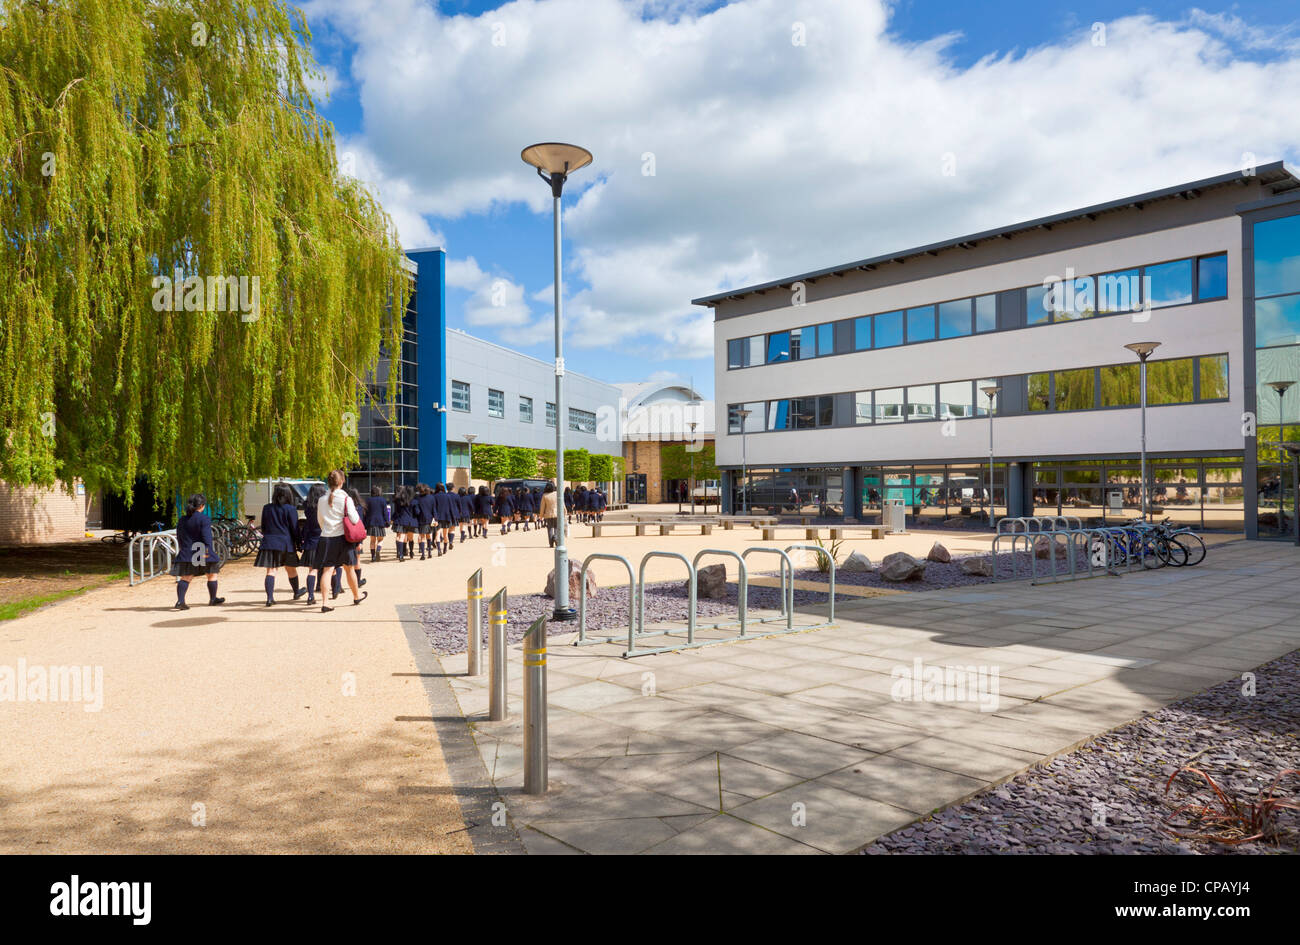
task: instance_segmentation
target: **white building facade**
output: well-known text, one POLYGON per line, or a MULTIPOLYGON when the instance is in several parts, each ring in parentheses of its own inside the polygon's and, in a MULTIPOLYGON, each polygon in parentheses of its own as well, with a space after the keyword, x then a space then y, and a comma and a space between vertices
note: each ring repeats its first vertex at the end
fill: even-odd
POLYGON ((1149 362, 1147 445, 1151 501, 1180 520, 1265 536, 1290 526, 1291 475, 1279 459, 1277 439, 1297 438, 1279 422, 1300 423, 1300 389, 1278 398, 1268 381, 1300 378, 1300 182, 1278 163, 961 238, 695 300, 714 309, 717 464, 729 472, 726 496, 734 506, 772 507, 795 493, 833 515, 868 517, 886 501, 902 499, 915 515, 934 518, 987 514, 991 425, 994 459, 992 497, 996 514, 1073 514, 1106 520, 1138 515, 1140 427, 1137 357, 1124 347, 1135 342, 1160 342, 1149 362), (985 387, 996 387, 991 424, 985 387))

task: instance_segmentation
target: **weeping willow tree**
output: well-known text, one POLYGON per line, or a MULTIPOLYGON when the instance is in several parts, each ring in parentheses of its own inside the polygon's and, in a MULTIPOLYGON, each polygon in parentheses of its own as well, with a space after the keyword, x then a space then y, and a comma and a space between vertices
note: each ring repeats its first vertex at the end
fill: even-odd
MULTIPOLYGON (((371 194, 338 172, 332 128, 318 113, 308 84, 316 77, 305 21, 276 0, 0 0, 0 429, 4 437, 0 479, 12 484, 85 483, 123 491, 142 473, 163 490, 225 490, 236 479, 323 471, 353 461, 364 377, 376 367, 381 339, 389 351, 400 351, 401 319, 410 291, 393 225, 371 194)), ((387 401, 393 401, 397 374, 390 372, 387 401)))

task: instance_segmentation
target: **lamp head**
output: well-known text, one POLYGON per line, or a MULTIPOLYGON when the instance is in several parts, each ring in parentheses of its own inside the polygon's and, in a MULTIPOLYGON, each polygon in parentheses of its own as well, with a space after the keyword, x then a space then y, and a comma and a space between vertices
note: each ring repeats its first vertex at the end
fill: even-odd
POLYGON ((1137 355, 1141 361, 1145 361, 1153 351, 1161 345, 1161 342, 1135 342, 1123 346, 1137 355))
POLYGON ((998 385, 987 385, 980 388, 982 393, 991 400, 996 395, 1001 391, 1001 387, 998 385))
POLYGON ((1281 381, 1276 381, 1268 382, 1267 386, 1271 387, 1279 396, 1283 396, 1289 388, 1293 387, 1296 381, 1286 380, 1281 381))
POLYGON ((561 194, 564 182, 569 174, 591 163, 594 159, 593 154, 584 148, 569 144, 554 142, 544 142, 525 147, 520 154, 524 162, 536 168, 538 174, 551 185, 553 196, 558 198, 561 194))

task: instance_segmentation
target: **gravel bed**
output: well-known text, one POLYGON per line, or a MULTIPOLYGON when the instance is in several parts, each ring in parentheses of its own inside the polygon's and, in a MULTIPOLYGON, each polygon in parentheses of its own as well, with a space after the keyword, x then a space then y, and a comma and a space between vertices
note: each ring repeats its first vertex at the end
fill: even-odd
MULTIPOLYGON (((837 569, 836 578, 837 586, 842 584, 860 587, 875 587, 907 591, 927 591, 993 583, 993 578, 965 573, 961 569, 961 561, 968 557, 988 558, 987 554, 952 555, 951 563, 927 562, 923 578, 904 582, 883 581, 878 571, 864 572, 846 572, 837 569)), ((1030 555, 1026 552, 1016 552, 1014 566, 1011 553, 1003 552, 998 555, 998 573, 1003 580, 1014 577, 1029 578, 1030 555)), ((828 583, 828 575, 811 568, 802 568, 795 571, 796 579, 828 583)), ((1036 564, 1039 576, 1048 576, 1053 562, 1047 559, 1039 559, 1036 564)), ((1055 565, 1060 574, 1068 573, 1067 561, 1059 560, 1055 565)), ((878 568, 881 561, 873 558, 871 563, 878 568)))
MULTIPOLYGON (((879 839, 862 852, 869 854, 1030 853, 1257 854, 1300 852, 1300 812, 1283 810, 1277 814, 1278 842, 1253 841, 1237 845, 1174 838, 1166 829, 1166 818, 1183 803, 1213 804, 1213 791, 1202 781, 1183 775, 1166 796, 1163 788, 1172 772, 1189 763, 1210 774, 1230 798, 1240 802, 1259 801, 1282 770, 1300 768, 1300 649, 1255 670, 1257 695, 1243 697, 1241 679, 1232 679, 1101 736, 1080 749, 1020 775, 1002 785, 879 839), (1106 823, 1094 826, 1094 804, 1099 804, 1106 823)), ((1300 798, 1300 776, 1293 775, 1279 782, 1277 796, 1300 798)), ((1180 819, 1179 833, 1203 833, 1180 819)))
MULTIPOLYGON (((423 605, 415 608, 432 647, 440 656, 465 652, 467 643, 467 602, 462 600, 423 605)), ((628 589, 625 585, 601 589, 587 601, 587 632, 627 632, 628 589)), ((645 617, 647 624, 675 620, 686 621, 688 598, 684 580, 645 585, 645 617)), ((520 641, 531 624, 539 617, 553 613, 554 599, 541 594, 509 595, 507 610, 507 639, 510 644, 520 641)), ((727 583, 727 597, 720 599, 699 599, 696 614, 701 618, 733 617, 738 611, 737 584, 727 583)), ((750 609, 779 609, 780 589, 755 586, 749 588, 748 605, 750 609)), ((793 599, 796 607, 827 602, 827 592, 796 590, 793 599)), ((548 621, 547 636, 577 632, 577 621, 560 622, 548 621)), ((487 639, 487 613, 484 607, 484 644, 487 639)), ((837 594, 837 599, 849 599, 837 594)))

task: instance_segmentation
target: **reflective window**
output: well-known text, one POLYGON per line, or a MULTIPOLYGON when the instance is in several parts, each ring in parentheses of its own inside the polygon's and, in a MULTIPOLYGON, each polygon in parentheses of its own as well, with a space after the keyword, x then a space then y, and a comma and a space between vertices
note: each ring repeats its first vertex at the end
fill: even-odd
POLYGON ((550 427, 557 427, 557 411, 556 404, 548 402, 546 405, 546 425, 550 427))
POLYGON ((519 402, 519 418, 521 422, 528 423, 533 423, 533 398, 521 396, 519 402))
POLYGON ((962 418, 974 416, 974 386, 968 381, 939 384, 939 416, 944 419, 949 418, 962 418))
POLYGON ((1093 277, 1079 277, 1072 280, 1064 280, 1052 286, 1051 299, 1054 321, 1066 321, 1092 317, 1096 310, 1094 283, 1093 277))
POLYGON ((470 387, 469 383, 453 380, 451 383, 451 405, 454 410, 465 412, 469 412, 471 408, 470 387))
POLYGON ((790 405, 789 400, 768 401, 767 418, 767 430, 783 430, 791 428, 790 405))
POLYGON ((868 391, 854 393, 855 401, 854 422, 857 424, 869 424, 873 422, 872 392, 868 391))
POLYGON ((745 355, 747 346, 746 339, 732 339, 728 341, 728 369, 734 369, 746 367, 745 355))
POLYGON ((747 352, 745 358, 745 366, 754 366, 764 364, 764 353, 765 335, 753 335, 746 339, 747 347, 747 352))
POLYGON ((1197 261, 1198 285, 1198 300, 1226 298, 1227 294, 1227 257, 1225 253, 1213 256, 1203 257, 1197 261))
POLYGON ((1199 357, 1199 400, 1228 399, 1228 364, 1226 355, 1199 357))
POLYGON ((907 388, 907 419, 916 421, 923 420, 930 420, 936 418, 936 385, 921 385, 907 388))
POLYGON ((1097 310, 1103 313, 1124 312, 1136 310, 1142 303, 1140 270, 1130 269, 1101 275, 1097 279, 1096 294, 1097 310))
POLYGON ((939 338, 949 338, 965 336, 972 333, 972 300, 968 298, 938 304, 939 338))
POLYGON ((1254 227, 1254 276, 1256 297, 1260 297, 1290 293, 1300 293, 1300 215, 1256 223, 1254 227))
POLYGON ((1139 376, 1139 366, 1136 362, 1102 367, 1100 371, 1101 407, 1122 407, 1135 406, 1140 403, 1139 376))
POLYGON ((808 397, 806 398, 794 398, 789 401, 792 420, 791 426, 795 429, 808 429, 817 427, 817 397, 808 397))
POLYGON ((1145 267, 1144 282, 1150 294, 1151 307, 1156 308, 1187 303, 1193 301, 1193 259, 1184 259, 1158 265, 1145 267))
POLYGON ((853 324, 854 332, 854 350, 860 351, 872 348, 871 331, 871 325, 872 319, 868 315, 854 320, 853 324))
POLYGON ((1194 401, 1193 390, 1193 358, 1148 362, 1147 385, 1147 403, 1151 405, 1190 403, 1194 401))
POLYGON ((817 350, 818 356, 825 356, 835 353, 834 332, 834 323, 823 323, 817 327, 817 350))
POLYGON ((1028 374, 1028 408, 1032 413, 1051 410, 1050 385, 1050 374, 1044 373, 1028 374))
POLYGON ((504 392, 499 390, 489 389, 488 394, 488 416, 492 418, 504 419, 505 414, 505 396, 504 392))
POLYGON ((816 341, 814 329, 809 327, 794 329, 789 332, 789 359, 793 361, 816 357, 816 341))
POLYGON ((817 411, 817 422, 819 426, 832 426, 834 419, 834 398, 829 395, 823 395, 818 398, 817 411))
POLYGON ((1092 368, 1081 369, 1055 372, 1055 410, 1083 410, 1092 409, 1095 405, 1095 373, 1092 368))
MULTIPOLYGON (((988 416, 990 403, 988 395, 984 392, 987 387, 1002 388, 1003 386, 999 379, 982 379, 975 382, 974 387, 976 402, 976 412, 978 416, 988 416)), ((1003 391, 1000 390, 994 393, 992 400, 993 411, 996 416, 999 412, 1000 402, 1003 391)))
POLYGON ((875 415, 877 423, 887 423, 902 422, 904 418, 903 407, 903 388, 875 390, 875 415))
POLYGON ((1051 290, 1041 285, 1028 287, 1025 291, 1026 303, 1026 324, 1031 326, 1050 322, 1051 318, 1052 294, 1051 290))
POLYGON ((898 311, 879 314, 874 317, 874 348, 884 348, 903 344, 903 313, 898 311))
POLYGON ((907 309, 907 330, 906 339, 908 343, 935 339, 935 306, 930 306, 907 309))
POLYGON ((767 335, 767 350, 766 363, 779 363, 789 361, 791 357, 791 334, 788 330, 767 335))
POLYGON ((1295 344, 1300 343, 1300 294, 1275 298, 1257 300, 1255 304, 1256 322, 1256 345, 1260 347, 1295 344))
POLYGON ((992 331, 996 329, 996 295, 985 295, 974 298, 975 316, 975 332, 981 332, 992 331))
POLYGON ((728 412, 728 432, 734 434, 760 432, 764 430, 766 404, 762 402, 749 402, 751 403, 729 405, 728 412), (747 410, 748 414, 742 414, 747 410))

